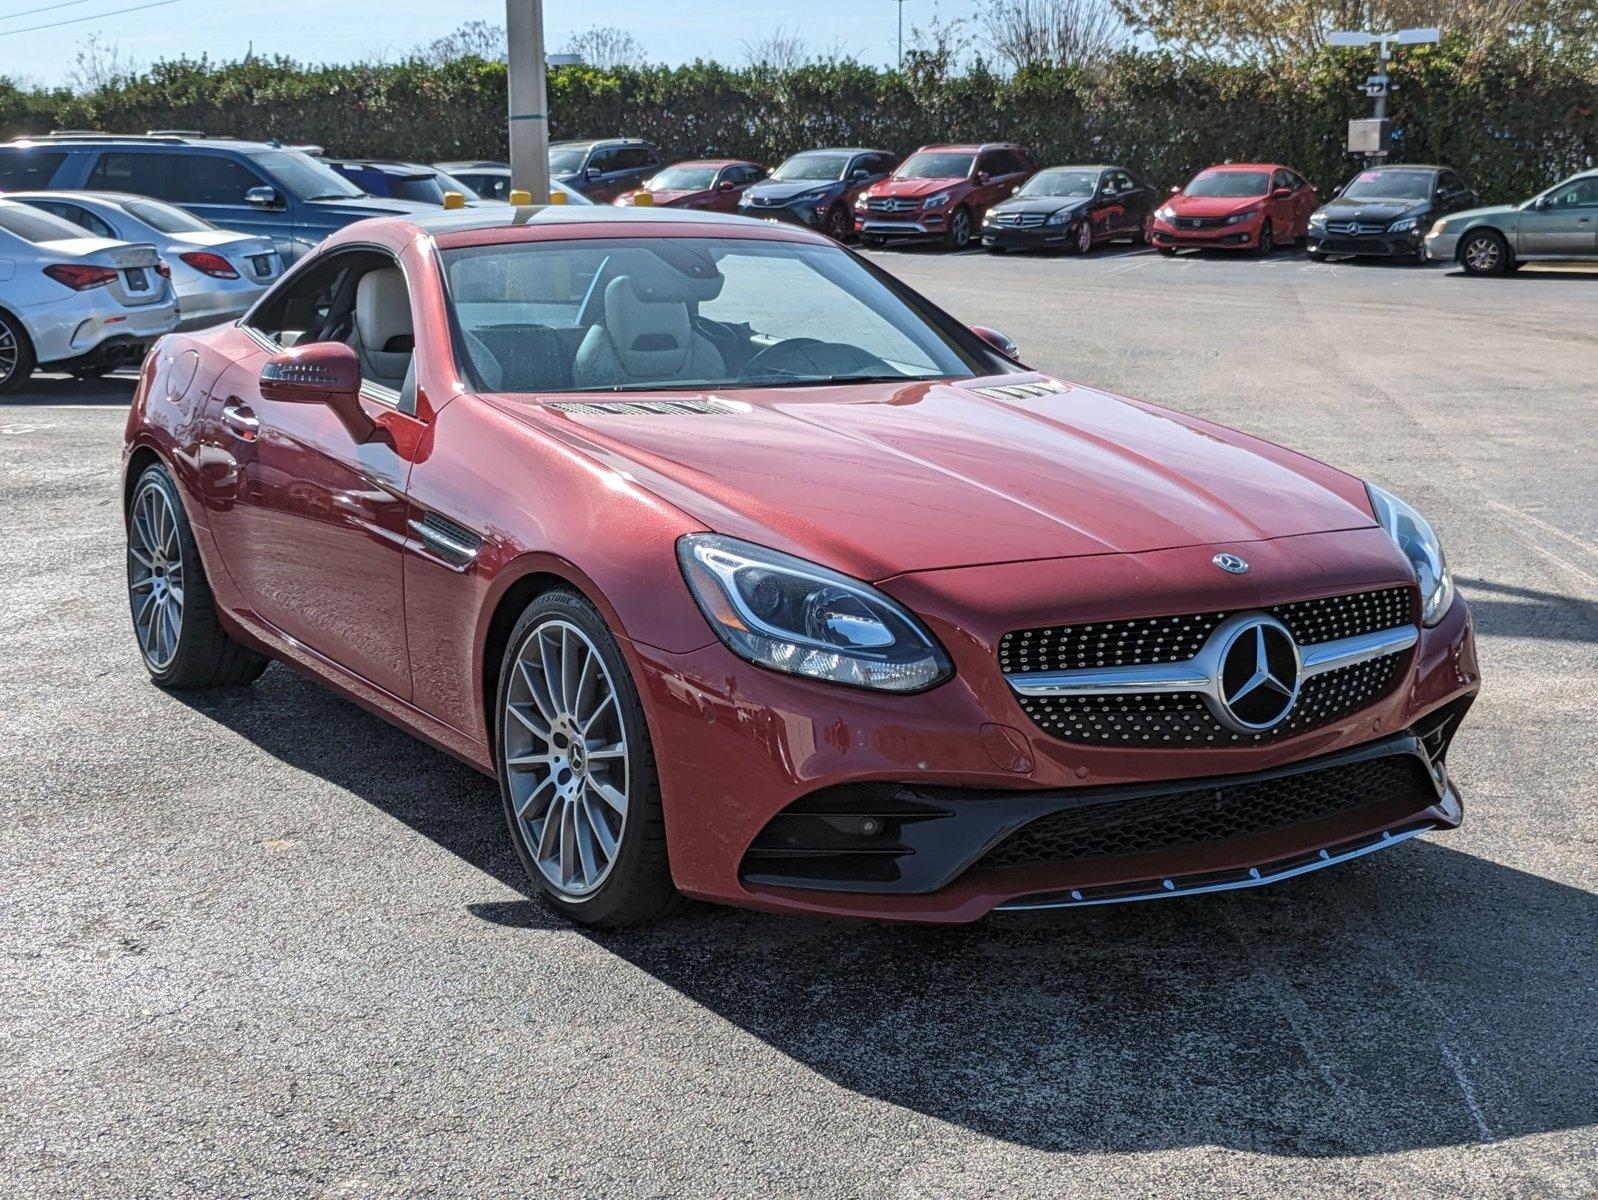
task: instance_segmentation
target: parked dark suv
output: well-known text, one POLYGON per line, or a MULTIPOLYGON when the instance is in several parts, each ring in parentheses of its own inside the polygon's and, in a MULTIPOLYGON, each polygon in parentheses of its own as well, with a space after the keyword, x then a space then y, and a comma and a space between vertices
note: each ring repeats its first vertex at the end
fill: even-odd
POLYGON ((839 241, 845 241, 852 231, 852 208, 861 191, 886 178, 899 161, 890 151, 861 148, 825 148, 805 151, 790 156, 767 179, 750 187, 740 199, 737 212, 760 219, 803 224, 822 230, 839 241))
POLYGON ((891 176, 867 188, 855 203, 855 227, 866 246, 880 246, 888 242, 937 239, 950 249, 964 249, 977 233, 988 207, 1007 199, 1038 170, 1029 150, 1010 143, 923 146, 901 164, 891 176))
POLYGON ((552 179, 597 201, 608 202, 623 192, 636 189, 665 164, 659 150, 651 143, 636 139, 600 139, 553 142, 549 148, 549 164, 552 179))
POLYGON ((0 192, 48 189, 123 192, 153 197, 173 203, 226 230, 269 236, 287 264, 332 232, 365 217, 425 213, 436 207, 402 200, 373 198, 311 155, 277 144, 173 134, 129 135, 74 133, 22 138, 0 145, 0 192))

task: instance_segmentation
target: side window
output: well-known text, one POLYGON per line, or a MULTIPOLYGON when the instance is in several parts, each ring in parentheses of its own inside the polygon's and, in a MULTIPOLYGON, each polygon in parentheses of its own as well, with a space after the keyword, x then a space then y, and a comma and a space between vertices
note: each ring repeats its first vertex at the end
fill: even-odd
POLYGON ((0 191, 20 191, 46 188, 67 156, 65 152, 52 152, 33 149, 8 148, 0 150, 0 191))
POLYGON ((976 171, 992 177, 1003 173, 1000 152, 986 152, 979 156, 976 166, 976 171))
POLYGON ((609 172, 618 169, 616 162, 616 151, 608 149, 594 150, 590 155, 585 170, 592 170, 596 169, 602 172, 609 172))
POLYGON ((1576 180, 1552 194, 1550 199, 1552 207, 1561 208, 1581 208, 1598 207, 1598 175, 1576 180))
POLYGON ((267 186, 266 181, 249 168, 234 159, 218 155, 200 154, 183 157, 181 170, 174 173, 170 187, 173 194, 167 197, 180 204, 244 205, 246 194, 251 188, 267 186))
POLYGON ((1437 190, 1440 195, 1451 196, 1462 189, 1462 182, 1457 175, 1450 171, 1444 171, 1439 173, 1437 184, 1437 190))
POLYGON ((329 320, 340 283, 348 270, 347 256, 334 256, 325 261, 287 278, 272 291, 246 323, 247 327, 284 346, 314 342, 329 320))
POLYGON ((119 236, 106 222, 97 215, 77 205, 59 201, 40 202, 34 201, 33 206, 63 218, 82 228, 95 236, 110 239, 115 239, 119 236))
POLYGON ((612 152, 616 158, 616 165, 610 169, 621 170, 631 170, 649 167, 654 161, 654 156, 647 148, 639 147, 625 147, 612 152))
POLYGON ((1273 173, 1272 184, 1272 188, 1292 188, 1293 184, 1286 171, 1279 169, 1273 173))
POLYGON ((173 199, 172 182, 176 174, 175 168, 185 161, 178 156, 163 153, 103 152, 85 183, 89 190, 130 192, 159 199, 173 199))
POLYGON ((1119 191, 1125 193, 1134 191, 1138 189, 1138 184, 1125 170, 1112 173, 1119 191))

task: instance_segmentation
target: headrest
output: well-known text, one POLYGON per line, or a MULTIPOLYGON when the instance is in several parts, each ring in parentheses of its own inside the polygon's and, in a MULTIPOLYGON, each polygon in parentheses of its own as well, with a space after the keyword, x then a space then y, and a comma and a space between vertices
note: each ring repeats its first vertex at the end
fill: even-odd
POLYGON ((356 292, 355 319, 361 345, 369 351, 404 353, 413 348, 413 331, 406 284, 402 272, 395 267, 371 270, 360 278, 356 292))
POLYGON ((687 298, 674 279, 664 272, 650 272, 646 274, 617 276, 606 288, 604 296, 605 329, 625 372, 633 378, 671 378, 683 368, 690 351, 690 320, 687 298))

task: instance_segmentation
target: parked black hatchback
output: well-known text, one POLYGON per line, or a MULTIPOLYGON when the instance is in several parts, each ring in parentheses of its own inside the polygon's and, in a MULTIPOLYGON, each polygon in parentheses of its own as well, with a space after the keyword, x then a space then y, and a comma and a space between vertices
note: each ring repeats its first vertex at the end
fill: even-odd
POLYGON ((1067 246, 1085 254, 1098 244, 1125 236, 1146 244, 1157 200, 1154 190, 1128 169, 1113 165, 1071 165, 1045 168, 1032 176, 1014 195, 988 209, 981 230, 981 241, 990 252, 1067 246))
POLYGON ((1330 255, 1382 256, 1425 261, 1424 237, 1436 219, 1480 204, 1479 197, 1457 172, 1444 166, 1397 164, 1363 170, 1339 190, 1333 199, 1310 216, 1306 246, 1311 260, 1322 261, 1330 255))

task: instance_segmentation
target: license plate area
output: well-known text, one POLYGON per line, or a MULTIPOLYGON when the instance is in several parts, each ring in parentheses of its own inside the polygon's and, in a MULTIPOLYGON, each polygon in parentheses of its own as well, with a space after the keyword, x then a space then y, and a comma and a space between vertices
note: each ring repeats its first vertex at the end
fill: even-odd
POLYGON ((129 268, 124 270, 125 286, 129 292, 147 292, 150 286, 147 273, 144 268, 129 268))
POLYGON ((253 272, 259 277, 264 278, 270 276, 272 269, 272 259, 270 255, 263 254, 251 256, 250 261, 253 272))

